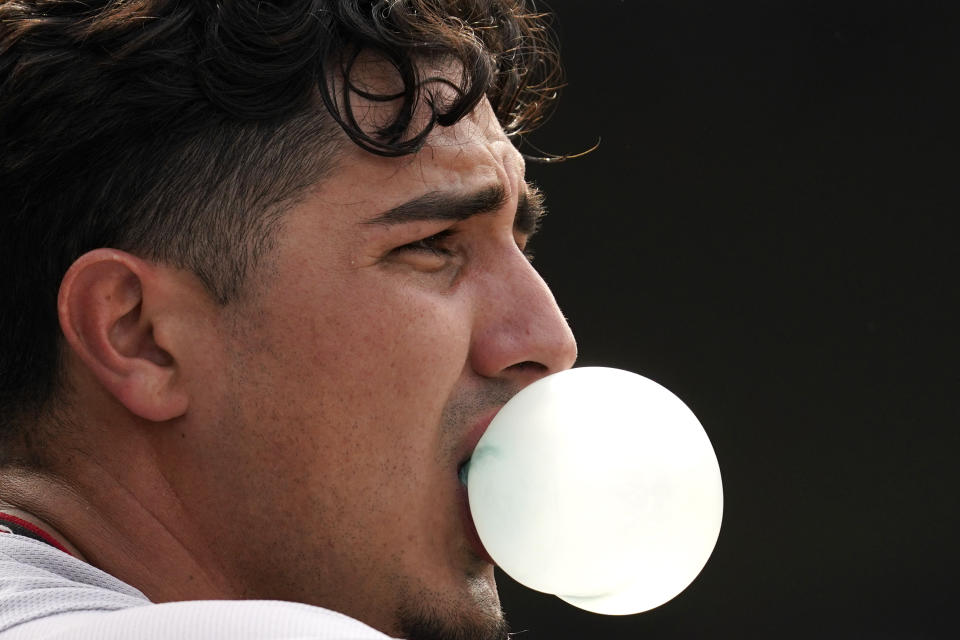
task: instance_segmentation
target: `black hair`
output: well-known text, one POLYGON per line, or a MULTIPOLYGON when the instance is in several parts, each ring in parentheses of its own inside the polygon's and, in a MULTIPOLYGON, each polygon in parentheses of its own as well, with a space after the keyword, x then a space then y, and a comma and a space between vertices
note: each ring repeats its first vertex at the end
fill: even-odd
POLYGON ((561 80, 547 20, 524 0, 0 0, 0 370, 0 465, 22 456, 38 444, 29 424, 49 406, 58 389, 62 340, 55 307, 60 281, 72 262, 92 248, 111 247, 195 272, 219 304, 236 298, 251 270, 270 249, 274 228, 293 199, 329 171, 338 146, 347 138, 372 153, 393 157, 418 151, 432 127, 453 125, 487 96, 507 134, 518 137, 541 122, 561 80), (402 81, 402 90, 392 95, 369 95, 350 82, 356 57, 369 51, 389 63, 402 81), (373 132, 358 126, 350 104, 354 95, 395 103, 394 119, 373 132), (423 60, 455 61, 459 79, 422 77, 423 60), (430 115, 424 126, 412 132, 412 115, 419 104, 429 105, 430 115), (435 83, 443 84, 454 98, 436 99, 435 83))

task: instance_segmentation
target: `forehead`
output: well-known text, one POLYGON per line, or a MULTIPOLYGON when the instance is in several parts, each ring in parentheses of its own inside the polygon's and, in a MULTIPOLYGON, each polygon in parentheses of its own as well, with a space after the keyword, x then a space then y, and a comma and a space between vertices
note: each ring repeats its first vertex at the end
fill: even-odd
POLYGON ((508 191, 512 191, 522 180, 525 168, 523 158, 504 133, 488 101, 484 98, 470 114, 451 127, 436 127, 430 134, 422 151, 418 154, 417 160, 427 168, 432 169, 439 174, 456 174, 459 179, 471 181, 471 179, 496 181, 504 184, 508 191))
POLYGON ((523 159, 501 129, 488 103, 484 99, 473 112, 451 127, 438 127, 430 133, 423 148, 415 154, 393 158, 377 156, 350 143, 343 147, 336 169, 316 187, 314 192, 327 216, 334 215, 343 223, 368 221, 387 210, 426 194, 446 193, 451 195, 475 193, 493 187, 501 188, 508 201, 512 201, 526 188, 523 159))
MULTIPOLYGON (((341 167, 361 166, 371 184, 380 178, 420 180, 435 187, 468 188, 483 183, 499 183, 511 194, 522 181, 525 169, 523 158, 505 135, 488 100, 484 97, 470 113, 451 126, 434 126, 419 153, 397 158, 382 158, 351 144, 344 145, 341 167)), ((392 122, 396 116, 399 101, 381 101, 366 99, 363 94, 380 95, 397 95, 403 88, 396 69, 376 57, 361 57, 351 74, 351 82, 359 91, 351 95, 351 107, 359 126, 366 131, 371 132, 392 122)), ((423 62, 419 70, 420 76, 428 79, 421 83, 419 98, 413 111, 408 136, 415 135, 429 126, 432 112, 429 102, 444 104, 453 99, 452 88, 437 78, 457 84, 460 80, 458 66, 442 62, 423 62)))

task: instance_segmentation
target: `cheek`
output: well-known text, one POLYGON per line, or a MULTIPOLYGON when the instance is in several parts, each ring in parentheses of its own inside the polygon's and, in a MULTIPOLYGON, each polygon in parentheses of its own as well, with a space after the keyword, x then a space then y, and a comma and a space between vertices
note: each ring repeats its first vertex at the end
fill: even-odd
POLYGON ((342 301, 336 308, 319 314, 312 322, 310 360, 317 374, 331 378, 341 385, 355 385, 361 394, 377 394, 400 398, 425 392, 434 395, 446 395, 463 370, 469 346, 469 322, 454 299, 416 291, 406 293, 373 287, 364 289, 365 294, 338 298, 342 301))
POLYGON ((310 424, 311 437, 321 439, 325 466, 337 465, 353 471, 350 478, 341 478, 353 496, 351 504, 363 504, 373 517, 379 511, 402 506, 419 493, 417 488, 436 459, 444 437, 440 427, 444 409, 462 377, 468 352, 469 326, 451 299, 367 288, 367 295, 351 296, 337 308, 317 315, 311 324, 310 346, 304 363, 311 370, 303 377, 311 381, 302 394, 309 397, 309 404, 300 408, 303 424, 310 424), (389 495, 388 505, 380 504, 389 495))
POLYGON ((350 276, 340 273, 338 278, 306 277, 303 272, 263 307, 262 330, 255 331, 249 346, 258 353, 249 365, 251 395, 245 398, 255 424, 291 464, 304 463, 312 469, 347 463, 373 478, 381 474, 385 453, 404 466, 436 450, 442 413, 463 375, 468 357, 471 327, 469 305, 456 295, 444 295, 370 269, 350 276), (313 286, 325 282, 338 282, 336 287, 313 286))
POLYGON ((464 370, 470 342, 470 322, 464 306, 453 296, 444 296, 372 277, 321 295, 314 295, 298 307, 294 321, 280 323, 274 336, 280 343, 273 362, 282 373, 273 380, 286 388, 275 389, 274 402, 281 412, 295 411, 298 424, 315 434, 322 431, 324 439, 340 438, 342 447, 358 450, 383 439, 395 439, 399 429, 406 433, 420 429, 435 429, 444 408, 464 370))

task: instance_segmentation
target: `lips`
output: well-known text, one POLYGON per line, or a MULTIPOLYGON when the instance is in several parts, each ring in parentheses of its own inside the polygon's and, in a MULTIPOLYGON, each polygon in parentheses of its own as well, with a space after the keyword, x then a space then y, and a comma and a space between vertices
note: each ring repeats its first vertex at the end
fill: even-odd
POLYGON ((461 480, 462 472, 480 439, 485 432, 499 408, 483 416, 470 430, 465 441, 465 446, 461 461, 457 468, 458 474, 458 492, 463 523, 466 538, 475 555, 489 564, 496 564, 484 547, 480 539, 469 508, 469 499, 466 485, 461 480))
POLYGON ((467 541, 475 555, 482 560, 492 565, 496 564, 484 547, 480 539, 470 512, 469 503, 466 487, 461 484, 460 493, 460 504, 462 517, 464 524, 464 531, 467 541))
POLYGON ((483 415, 471 428, 467 433, 460 451, 458 470, 468 461, 481 438, 488 428, 490 423, 501 407, 497 407, 483 415))

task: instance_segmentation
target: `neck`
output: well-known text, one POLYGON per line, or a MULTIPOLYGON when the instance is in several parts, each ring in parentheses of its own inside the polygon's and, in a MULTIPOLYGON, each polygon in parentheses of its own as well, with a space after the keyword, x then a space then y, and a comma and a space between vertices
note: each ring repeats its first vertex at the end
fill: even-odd
POLYGON ((0 473, 0 511, 25 521, 46 533, 71 554, 137 588, 154 602, 194 599, 214 599, 231 597, 232 592, 225 580, 204 561, 203 549, 191 537, 187 526, 171 527, 151 513, 164 513, 163 507, 151 501, 152 510, 137 498, 136 488, 125 487, 104 472, 88 474, 85 480, 95 480, 94 486, 69 484, 49 473, 18 469, 2 469, 0 473), (100 496, 109 496, 109 500, 98 502, 100 496))

